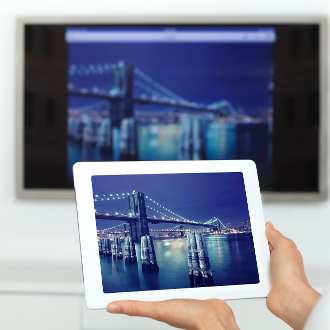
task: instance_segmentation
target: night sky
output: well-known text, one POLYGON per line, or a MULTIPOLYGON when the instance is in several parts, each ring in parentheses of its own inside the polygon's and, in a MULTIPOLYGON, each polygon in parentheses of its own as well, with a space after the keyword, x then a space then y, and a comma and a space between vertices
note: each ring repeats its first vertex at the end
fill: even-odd
MULTIPOLYGON (((268 91, 269 86, 273 79, 273 45, 268 43, 154 43, 87 43, 83 44, 75 43, 69 44, 69 65, 110 64, 123 61, 138 68, 154 80, 185 99, 199 103, 208 104, 224 99, 230 101, 235 108, 242 107, 246 113, 251 115, 257 113, 261 107, 272 107, 272 98, 268 91)), ((90 88, 97 87, 101 89, 110 90, 110 77, 106 75, 77 76, 69 76, 69 81, 76 88, 90 88)), ((70 98, 68 106, 73 107, 91 104, 93 100, 70 98)))
MULTIPOLYGON (((241 171, 236 173, 205 173, 181 174, 125 175, 93 176, 92 181, 94 195, 125 194, 134 192, 133 190, 145 193, 145 195, 174 212, 190 220, 205 222, 214 217, 219 218, 225 226, 228 220, 234 228, 240 226, 242 221, 249 220, 249 215, 243 178, 241 171)), ((126 214, 128 213, 128 205, 127 198, 116 201, 108 200, 94 202, 96 210, 100 212, 116 212, 126 214)), ((98 220, 97 225, 98 229, 108 228, 123 222, 98 220)), ((150 228, 172 228, 173 224, 158 224, 156 225, 150 225, 150 228)), ((158 214, 151 213, 147 208, 147 215, 152 216, 158 214)))

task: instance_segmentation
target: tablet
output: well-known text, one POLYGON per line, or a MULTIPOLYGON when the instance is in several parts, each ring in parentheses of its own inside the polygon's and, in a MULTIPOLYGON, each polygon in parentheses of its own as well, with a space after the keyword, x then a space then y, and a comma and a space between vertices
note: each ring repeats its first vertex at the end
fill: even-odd
POLYGON ((76 163, 73 168, 84 280, 86 303, 89 308, 94 309, 106 308, 107 304, 115 300, 128 299, 147 301, 156 301, 174 298, 192 298, 199 299, 218 298, 223 300, 245 298, 266 297, 270 289, 269 262, 269 251, 265 233, 265 224, 256 167, 251 160, 236 160, 234 161, 175 161, 153 162, 94 162, 76 163))

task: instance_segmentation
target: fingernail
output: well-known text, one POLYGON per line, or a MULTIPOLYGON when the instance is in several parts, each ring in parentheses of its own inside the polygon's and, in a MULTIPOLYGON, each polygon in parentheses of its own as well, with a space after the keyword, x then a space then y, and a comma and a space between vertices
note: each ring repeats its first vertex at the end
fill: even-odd
POLYGON ((271 222, 267 222, 266 225, 268 225, 273 228, 274 228, 273 224, 271 222))
POLYGON ((107 312, 117 314, 115 313, 120 313, 121 309, 121 306, 119 305, 108 305, 107 308, 107 312))

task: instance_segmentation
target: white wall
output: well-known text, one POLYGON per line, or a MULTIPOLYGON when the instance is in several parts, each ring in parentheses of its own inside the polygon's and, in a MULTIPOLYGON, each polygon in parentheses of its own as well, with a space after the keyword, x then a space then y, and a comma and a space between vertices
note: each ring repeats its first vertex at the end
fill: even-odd
MULTIPOLYGON (((119 1, 103 0, 58 0, 54 1, 36 0, 1 0, 0 5, 0 264, 4 262, 50 262, 61 261, 79 265, 80 259, 76 217, 74 201, 54 201, 20 200, 15 197, 15 20, 17 16, 40 15, 131 15, 149 14, 154 15, 175 14, 186 15, 224 15, 228 14, 235 15, 273 15, 278 14, 289 15, 330 15, 330 0, 272 0, 170 0, 163 1, 147 0, 123 0, 119 1)), ((276 227, 295 241, 302 253, 309 270, 321 270, 330 267, 330 202, 319 203, 271 204, 265 205, 265 219, 272 221, 276 227)))

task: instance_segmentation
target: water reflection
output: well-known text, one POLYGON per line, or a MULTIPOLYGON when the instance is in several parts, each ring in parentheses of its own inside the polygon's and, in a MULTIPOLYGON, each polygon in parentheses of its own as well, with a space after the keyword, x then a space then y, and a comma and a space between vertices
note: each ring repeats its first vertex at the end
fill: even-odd
POLYGON ((236 159, 236 124, 226 123, 220 123, 212 123, 208 125, 206 134, 207 146, 206 151, 207 155, 207 159, 213 160, 230 159, 236 159))
MULTIPOLYGON (((125 265, 123 260, 114 261, 107 259, 101 255, 100 259, 104 292, 111 292, 147 290, 165 289, 186 288, 190 288, 187 259, 188 259, 186 238, 174 238, 165 240, 154 240, 154 244, 157 260, 159 267, 159 273, 143 273, 141 265, 140 244, 136 244, 137 264, 131 264, 125 265)), ((233 235, 205 236, 205 240, 213 274, 215 285, 234 285, 255 283, 259 282, 257 267, 252 236, 251 234, 238 234, 233 235)))
MULTIPOLYGON (((200 153, 202 157, 210 160, 221 159, 251 159, 255 161, 257 165, 259 178, 262 184, 270 184, 272 177, 272 140, 267 123, 257 124, 240 124, 221 122, 212 122, 205 125, 205 151, 200 153)), ((138 152, 138 159, 144 161, 165 160, 191 159, 190 150, 182 149, 181 140, 182 128, 180 124, 150 124, 148 125, 138 125, 137 132, 138 152), (189 152, 186 156, 182 153, 189 152)), ((79 142, 72 139, 68 139, 68 174, 72 178, 72 167, 75 162, 82 161, 100 161, 119 160, 119 144, 120 128, 113 129, 112 140, 112 148, 102 148, 96 144, 79 142)), ((192 155, 193 160, 201 157, 192 155)))
POLYGON ((140 287, 139 273, 138 269, 138 265, 135 263, 133 264, 126 264, 126 274, 125 278, 127 283, 130 288, 132 288, 132 291, 137 291, 141 290, 140 287))

